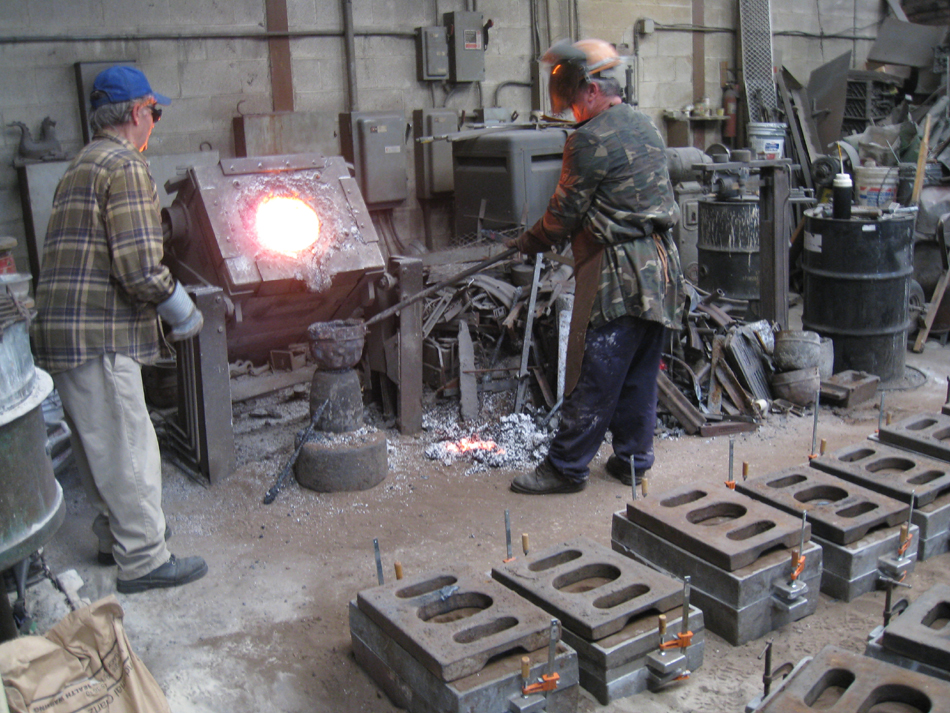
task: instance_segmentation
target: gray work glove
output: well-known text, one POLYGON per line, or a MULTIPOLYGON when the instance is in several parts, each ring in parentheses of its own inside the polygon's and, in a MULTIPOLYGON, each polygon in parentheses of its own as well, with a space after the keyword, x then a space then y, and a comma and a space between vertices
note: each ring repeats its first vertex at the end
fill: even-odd
POLYGON ((166 336, 169 341, 175 342, 194 337, 201 329, 203 325, 203 317, 182 285, 176 281, 175 288, 171 296, 157 305, 158 314, 173 328, 166 336))

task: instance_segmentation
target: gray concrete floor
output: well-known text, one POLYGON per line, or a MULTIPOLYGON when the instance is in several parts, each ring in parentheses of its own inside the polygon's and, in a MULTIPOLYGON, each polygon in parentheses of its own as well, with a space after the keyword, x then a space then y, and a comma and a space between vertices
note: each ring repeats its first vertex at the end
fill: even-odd
MULTIPOLYGON (((186 478, 172 466, 165 464, 165 508, 174 533, 170 549, 180 555, 199 553, 209 561, 209 576, 183 588, 119 596, 131 645, 161 685, 175 713, 286 711, 393 711, 393 706, 352 658, 346 610, 349 600, 376 583, 372 541, 378 538, 387 577, 398 560, 409 574, 434 569, 447 562, 463 562, 485 573, 505 557, 504 512, 509 509, 514 533, 529 532, 533 548, 542 548, 582 534, 609 546, 611 515, 624 507, 630 493, 602 470, 610 449, 606 445, 592 465, 591 485, 580 494, 535 498, 512 494, 507 487, 514 472, 503 470, 471 471, 468 462, 445 466, 422 455, 433 433, 408 438, 390 431, 390 472, 383 484, 364 492, 317 494, 291 483, 271 506, 260 501, 292 449, 293 436, 307 420, 307 402, 289 395, 263 404, 278 411, 279 418, 255 419, 236 411, 240 467, 225 483, 205 488, 186 478)), ((605 708, 583 693, 578 711, 738 711, 761 690, 763 639, 735 648, 707 631, 704 665, 687 681, 662 691, 622 700, 605 708)), ((816 614, 773 633, 776 663, 810 656, 829 642, 862 653, 866 634, 880 622, 884 596, 876 591, 847 604, 821 595, 816 614)), ((46 559, 55 574, 75 569, 85 584, 78 593, 90 601, 115 593, 115 570, 95 564, 96 546, 90 527, 92 515, 74 475, 62 478, 68 506, 67 521, 46 548, 46 559)), ((719 485, 728 471, 728 438, 683 437, 657 440, 651 495, 690 482, 719 485)), ((736 437, 736 461, 749 461, 753 475, 804 463, 811 448, 812 418, 772 414, 757 432, 736 437)), ((897 418, 914 413, 938 411, 946 399, 950 349, 930 340, 923 354, 908 354, 907 361, 920 387, 887 392, 885 409, 897 418)), ((878 399, 848 410, 820 409, 819 434, 832 450, 863 440, 877 428, 878 399)), ((950 556, 944 555, 918 564, 906 595, 911 599, 950 574, 950 556)), ((42 629, 67 612, 61 594, 38 586, 28 601, 42 629)))

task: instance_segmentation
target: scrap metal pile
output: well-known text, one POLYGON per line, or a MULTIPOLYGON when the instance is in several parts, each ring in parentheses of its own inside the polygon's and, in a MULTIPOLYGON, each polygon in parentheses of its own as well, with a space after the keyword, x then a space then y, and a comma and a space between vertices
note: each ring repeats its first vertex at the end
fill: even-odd
MULTIPOLYGON (((488 420, 497 416, 479 408, 479 396, 509 393, 504 414, 533 415, 533 422, 542 429, 554 425, 563 397, 563 367, 573 288, 572 271, 560 256, 548 256, 538 265, 511 261, 489 274, 481 273, 429 296, 423 314, 423 364, 425 384, 439 398, 458 403, 462 426, 432 425, 448 444, 476 432, 485 440, 488 420)), ((770 385, 775 370, 772 359, 775 337, 774 326, 763 320, 747 320, 750 302, 704 292, 690 285, 688 308, 681 331, 670 332, 659 377, 658 425, 669 432, 709 436, 751 430, 770 411, 803 413, 802 407, 817 399, 817 372, 803 399, 776 398, 770 385)), ((432 458, 453 460, 456 450, 438 447, 429 454, 432 458)), ((503 439, 506 428, 492 429, 493 440, 503 439)), ((497 453, 475 459, 490 463, 498 458, 497 453)), ((539 445, 534 435, 531 450, 539 445)))

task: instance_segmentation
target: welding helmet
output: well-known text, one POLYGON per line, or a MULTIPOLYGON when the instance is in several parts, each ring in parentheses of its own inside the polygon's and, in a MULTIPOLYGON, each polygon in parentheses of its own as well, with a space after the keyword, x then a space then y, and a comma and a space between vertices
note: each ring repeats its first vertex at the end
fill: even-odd
POLYGON ((622 60, 613 46, 605 41, 597 39, 585 39, 572 44, 569 40, 561 40, 550 47, 542 57, 542 61, 550 66, 549 81, 549 93, 554 114, 559 114, 571 106, 578 92, 595 78, 605 78, 610 75, 610 70, 622 64, 622 60))

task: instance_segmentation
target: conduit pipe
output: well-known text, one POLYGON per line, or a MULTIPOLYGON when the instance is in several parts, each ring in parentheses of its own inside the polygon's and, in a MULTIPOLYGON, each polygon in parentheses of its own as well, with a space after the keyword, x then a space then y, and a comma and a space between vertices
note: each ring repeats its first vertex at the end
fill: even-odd
POLYGON ((354 112, 359 110, 358 92, 357 87, 354 31, 352 0, 342 0, 342 13, 344 21, 344 40, 347 63, 347 78, 349 111, 354 112))

